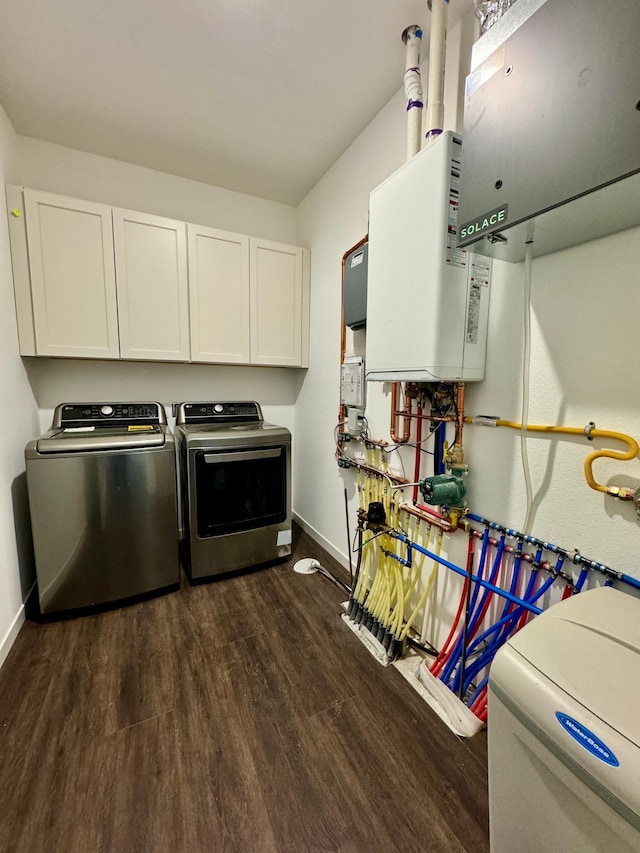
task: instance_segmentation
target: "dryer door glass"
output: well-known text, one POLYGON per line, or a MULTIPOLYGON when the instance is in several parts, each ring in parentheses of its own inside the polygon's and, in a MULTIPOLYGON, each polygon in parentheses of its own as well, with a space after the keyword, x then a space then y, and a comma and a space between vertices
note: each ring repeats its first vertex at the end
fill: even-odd
POLYGON ((249 530, 280 523, 286 519, 286 491, 287 485, 286 446, 273 447, 225 451, 200 450, 195 452, 195 467, 197 532, 199 537, 204 538, 249 530))

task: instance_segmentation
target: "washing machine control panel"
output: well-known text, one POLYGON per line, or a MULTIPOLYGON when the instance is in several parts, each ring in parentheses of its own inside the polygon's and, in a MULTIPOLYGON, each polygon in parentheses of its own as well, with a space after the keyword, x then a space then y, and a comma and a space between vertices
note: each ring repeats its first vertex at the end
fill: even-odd
POLYGON ((141 424, 153 424, 166 423, 166 417, 162 406, 157 403, 144 403, 129 402, 125 403, 69 403, 60 407, 59 422, 58 426, 65 427, 98 426, 102 424, 118 425, 141 424))

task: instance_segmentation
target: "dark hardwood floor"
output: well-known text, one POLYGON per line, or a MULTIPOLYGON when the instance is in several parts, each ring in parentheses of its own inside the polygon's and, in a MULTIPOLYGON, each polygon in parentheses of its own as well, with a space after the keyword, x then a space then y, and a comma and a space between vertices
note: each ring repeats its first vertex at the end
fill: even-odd
POLYGON ((0 674, 0 851, 62 853, 101 851, 158 853, 351 851, 355 853, 489 850, 485 733, 464 743, 455 737, 393 668, 381 668, 339 619, 342 592, 322 575, 300 576, 290 569, 295 558, 314 557, 336 572, 336 564, 309 538, 297 530, 291 563, 197 587, 184 584, 180 592, 103 614, 49 624, 25 623, 0 674))

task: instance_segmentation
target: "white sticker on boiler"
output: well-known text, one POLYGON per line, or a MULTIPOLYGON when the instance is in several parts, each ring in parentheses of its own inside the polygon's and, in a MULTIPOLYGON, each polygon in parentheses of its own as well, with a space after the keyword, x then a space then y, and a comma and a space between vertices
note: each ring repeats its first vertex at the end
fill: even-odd
POLYGON ((364 256, 364 252, 362 252, 352 258, 351 264, 351 268, 353 268, 363 263, 364 256))
POLYGON ((491 274, 492 259, 478 254, 473 254, 471 265, 471 283, 478 284, 484 287, 488 287, 490 282, 491 274))
POLYGON ((466 343, 477 344, 478 340, 481 301, 481 286, 473 283, 470 288, 469 295, 467 315, 466 338, 466 343))
POLYGON ((278 532, 277 537, 277 546, 288 545, 292 544, 292 533, 291 528, 287 530, 283 530, 278 532))

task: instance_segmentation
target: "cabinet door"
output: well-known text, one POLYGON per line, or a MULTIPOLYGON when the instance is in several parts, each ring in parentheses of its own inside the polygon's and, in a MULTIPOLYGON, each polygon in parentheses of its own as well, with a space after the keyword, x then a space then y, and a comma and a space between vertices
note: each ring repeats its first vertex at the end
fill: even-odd
POLYGON ((251 238, 250 243, 251 321, 251 363, 258 365, 306 366, 308 342, 308 251, 302 248, 251 238))
POLYGON ((249 238, 242 235, 189 224, 187 228, 188 238, 190 314, 191 328, 191 356, 193 361, 250 364, 249 238))
POLYGON ((121 358, 174 361, 189 361, 189 338, 187 264, 185 223, 137 212, 113 209, 113 223, 121 358))
POLYGON ((104 358, 117 358, 119 354, 111 211, 110 207, 47 193, 25 189, 24 193, 36 350, 38 355, 104 358))

